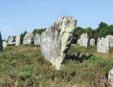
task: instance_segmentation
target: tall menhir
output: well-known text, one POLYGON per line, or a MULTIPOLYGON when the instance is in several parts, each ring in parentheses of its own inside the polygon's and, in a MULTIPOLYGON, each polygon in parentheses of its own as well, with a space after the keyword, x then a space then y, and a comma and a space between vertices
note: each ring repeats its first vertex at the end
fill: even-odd
POLYGON ((73 35, 74 30, 75 32, 75 28, 77 21, 77 20, 73 18, 68 16, 63 16, 65 17, 61 17, 56 20, 53 25, 44 31, 41 35, 41 51, 43 55, 45 58, 46 59, 50 61, 56 68, 57 69, 59 70, 62 63, 66 57, 66 55, 71 43, 73 35))

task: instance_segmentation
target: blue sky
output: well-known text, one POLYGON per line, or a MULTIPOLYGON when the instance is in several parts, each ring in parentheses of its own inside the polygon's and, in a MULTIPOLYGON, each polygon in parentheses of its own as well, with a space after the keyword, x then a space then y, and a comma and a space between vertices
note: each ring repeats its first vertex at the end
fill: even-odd
POLYGON ((11 35, 16 35, 20 34, 26 30, 29 32, 30 32, 35 28, 43 28, 51 26, 56 19, 61 16, 71 16, 77 19, 78 21, 77 26, 85 27, 89 27, 89 26, 93 28, 97 28, 99 23, 102 21, 103 21, 109 24, 113 24, 113 0, 0 0, 0 30, 2 33, 3 39, 7 39, 8 35, 13 34, 11 35))

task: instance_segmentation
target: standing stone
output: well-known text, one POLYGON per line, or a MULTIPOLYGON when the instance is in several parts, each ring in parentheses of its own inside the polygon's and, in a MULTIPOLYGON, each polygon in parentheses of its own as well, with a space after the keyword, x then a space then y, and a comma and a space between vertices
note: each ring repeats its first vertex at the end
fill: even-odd
POLYGON ((41 51, 44 57, 52 63, 56 68, 57 69, 59 70, 61 65, 66 57, 67 52, 71 44, 72 39, 72 35, 75 29, 75 25, 76 27, 77 20, 74 19, 74 18, 66 16, 62 17, 61 17, 58 19, 56 21, 53 25, 44 31, 41 36, 41 51))
POLYGON ((112 87, 113 87, 113 67, 109 72, 108 77, 108 81, 112 87))
POLYGON ((105 53, 109 53, 109 43, 107 39, 105 38, 100 38, 102 39, 98 38, 97 45, 97 52, 105 53))
POLYGON ((90 46, 95 46, 95 39, 90 39, 90 46))
POLYGON ((34 45, 40 45, 40 38, 41 38, 40 34, 36 33, 38 34, 35 34, 34 39, 34 45))
POLYGON ((13 43, 14 41, 14 37, 15 36, 9 35, 7 43, 8 45, 13 44, 15 43, 13 43))
POLYGON ((0 34, 0 51, 4 50, 3 49, 2 40, 1 32, 0 34))
POLYGON ((80 46, 81 41, 79 38, 77 41, 78 46, 79 44, 80 46))
POLYGON ((78 43, 79 45, 87 48, 88 46, 89 39, 87 34, 88 33, 84 34, 81 35, 79 41, 78 39, 78 43))
POLYGON ((108 39, 110 47, 111 49, 113 46, 113 36, 112 35, 108 35, 107 37, 106 35, 106 39, 108 39))
POLYGON ((24 45, 28 44, 32 44, 33 42, 33 33, 26 33, 24 37, 23 42, 24 45))
POLYGON ((20 35, 17 35, 15 39, 15 45, 18 46, 20 45, 20 35))
POLYGON ((3 41, 3 48, 6 48, 7 46, 7 45, 6 41, 3 41))

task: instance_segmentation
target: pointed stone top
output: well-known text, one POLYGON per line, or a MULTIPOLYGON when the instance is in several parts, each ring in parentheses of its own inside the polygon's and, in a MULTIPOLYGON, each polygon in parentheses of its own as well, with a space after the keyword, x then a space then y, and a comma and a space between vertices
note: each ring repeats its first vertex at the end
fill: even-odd
POLYGON ((59 25, 68 25, 72 23, 74 21, 78 22, 77 21, 77 20, 72 17, 68 16, 62 16, 58 18, 55 23, 59 25))

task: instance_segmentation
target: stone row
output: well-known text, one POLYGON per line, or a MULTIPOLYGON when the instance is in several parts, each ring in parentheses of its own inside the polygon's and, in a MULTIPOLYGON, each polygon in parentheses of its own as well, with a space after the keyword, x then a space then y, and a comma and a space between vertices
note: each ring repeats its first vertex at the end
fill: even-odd
MULTIPOLYGON (((23 45, 27 45, 28 43, 28 45, 32 44, 36 45, 40 45, 40 34, 38 34, 38 33, 33 36, 33 33, 28 33, 30 32, 26 33, 23 39, 23 45)), ((9 34, 8 39, 7 41, 3 41, 3 46, 4 48, 8 46, 15 45, 16 46, 20 46, 21 44, 21 40, 20 42, 21 37, 22 36, 18 35, 15 37, 11 35, 10 36, 9 34)))

